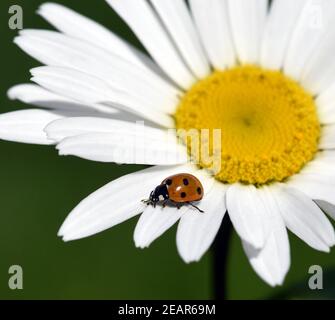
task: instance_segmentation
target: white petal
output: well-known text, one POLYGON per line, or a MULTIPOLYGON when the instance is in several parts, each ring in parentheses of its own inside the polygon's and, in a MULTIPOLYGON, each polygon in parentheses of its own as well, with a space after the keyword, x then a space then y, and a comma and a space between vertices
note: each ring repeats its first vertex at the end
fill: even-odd
POLYGON ((236 56, 229 23, 229 19, 227 1, 225 0, 209 0, 205 1, 201 0, 189 0, 190 7, 202 41, 210 61, 213 67, 220 70, 233 66, 236 62, 236 56))
POLYGON ((150 73, 156 80, 160 84, 171 88, 171 84, 164 81, 160 75, 164 76, 162 71, 159 67, 150 57, 143 53, 103 26, 92 20, 74 11, 59 4, 53 3, 46 3, 41 5, 38 11, 39 14, 61 32, 70 36, 84 40, 109 51, 142 68, 146 73, 150 73))
POLYGON ((271 188, 264 187, 257 190, 260 197, 267 208, 265 216, 269 225, 270 231, 269 236, 263 249, 259 250, 255 249, 246 242, 243 242, 243 246, 252 266, 258 275, 271 286, 281 285, 283 282, 290 266, 290 249, 288 236, 284 222, 281 216, 280 211, 274 197, 271 192, 271 188))
POLYGON ((314 50, 318 50, 318 45, 322 36, 324 36, 333 26, 333 22, 335 3, 331 0, 307 0, 299 18, 298 18, 296 26, 291 38, 284 64, 284 72, 288 75, 297 80, 301 80, 301 75, 304 67, 314 50))
POLYGON ((103 26, 92 20, 62 5, 55 3, 45 3, 40 6, 38 13, 56 28, 65 34, 87 41, 106 49, 131 62, 143 67, 143 61, 144 55, 134 47, 127 43, 118 36, 103 26))
POLYGON ((266 68, 278 70, 282 68, 285 56, 292 33, 296 25, 296 22, 301 13, 306 2, 306 0, 280 0, 272 2, 271 9, 266 22, 261 49, 261 65, 266 68))
POLYGON ((221 183, 215 182, 211 190, 206 195, 197 205, 204 213, 198 212, 195 208, 191 208, 182 216, 177 229, 177 246, 179 253, 185 262, 188 263, 195 261, 199 261, 201 258, 210 247, 213 242, 220 227, 224 216, 226 212, 225 197, 226 187, 221 183))
POLYGON ((333 203, 335 202, 334 197, 335 182, 334 181, 334 174, 330 175, 329 173, 324 173, 314 174, 308 173, 301 173, 291 178, 287 183, 289 187, 295 188, 299 190, 308 195, 311 199, 316 200, 322 200, 327 201, 333 203))
POLYGON ((321 200, 317 200, 315 201, 317 204, 322 210, 324 212, 328 215, 333 219, 335 220, 335 205, 325 201, 321 200))
MULTIPOLYGON (((330 32, 325 32, 326 34, 319 42, 311 56, 307 61, 303 69, 301 79, 303 85, 312 93, 316 95, 321 93, 328 89, 331 85, 335 83, 335 65, 332 52, 334 52, 335 48, 335 31, 333 28, 330 32)), ((335 18, 335 11, 333 15, 335 18)))
POLYGON ((329 125, 324 127, 323 126, 321 140, 319 144, 319 148, 322 149, 335 149, 335 125, 329 125))
POLYGON ((228 212, 235 229, 241 238, 257 249, 263 248, 267 236, 263 218, 265 209, 264 205, 258 196, 257 189, 253 186, 247 186, 236 184, 229 187, 226 194, 226 203, 228 212))
POLYGON ((50 139, 60 142, 62 140, 66 138, 90 133, 111 133, 117 136, 127 135, 130 133, 137 136, 155 137, 156 140, 160 139, 165 140, 167 132, 147 126, 145 126, 143 122, 133 123, 119 120, 93 117, 77 117, 73 118, 67 118, 52 122, 44 129, 50 139))
POLYGON ((46 134, 44 131, 45 126, 54 120, 59 119, 63 117, 61 113, 57 114, 57 113, 45 110, 33 109, 26 109, 28 110, 23 110, 6 113, 0 115, 0 139, 5 140, 24 143, 34 144, 49 145, 54 143, 53 141, 48 139, 46 134))
POLYGON ((312 161, 308 162, 302 170, 297 175, 292 177, 294 177, 299 176, 306 173, 313 174, 325 173, 330 174, 335 174, 335 166, 334 168, 335 151, 333 150, 323 150, 316 153, 312 161))
POLYGON ((57 146, 60 155, 74 155, 88 160, 104 162, 111 162, 127 164, 162 165, 172 165, 186 163, 188 159, 186 148, 182 145, 178 145, 175 137, 164 134, 154 134, 148 137, 148 134, 138 135, 134 132, 115 130, 115 133, 91 133, 67 138, 61 141, 57 146))
POLYGON ((210 72, 209 65, 200 42, 199 38, 185 2, 178 0, 150 0, 158 13, 183 57, 188 66, 197 77, 201 79, 207 76, 210 72))
POLYGON ((184 167, 155 167, 124 176, 110 183, 93 193, 81 202, 69 215, 63 224, 59 232, 59 236, 62 236, 64 241, 74 240, 90 236, 105 230, 125 221, 133 217, 142 211, 147 207, 140 202, 149 196, 151 190, 162 181, 165 177, 177 172, 185 170, 184 167))
POLYGON ((183 62, 172 42, 160 22, 155 15, 154 11, 145 0, 121 0, 106 0, 113 8, 125 21, 137 36, 153 58, 170 77, 173 80, 184 89, 188 89, 195 81, 194 77, 183 62))
POLYGON ((233 39, 235 44, 235 46, 240 62, 245 63, 253 63, 258 64, 260 60, 260 47, 265 24, 268 7, 268 0, 228 0, 230 20, 232 28, 233 39))
POLYGON ((313 248, 322 251, 329 252, 329 248, 335 244, 335 235, 334 230, 330 222, 314 202, 310 198, 300 191, 290 188, 278 187, 273 193, 275 196, 283 218, 287 227, 295 234, 313 248))
MULTIPOLYGON (((283 263, 278 259, 282 258, 278 255, 286 254, 287 251, 289 257, 289 246, 287 234, 285 227, 280 230, 281 234, 279 236, 274 233, 270 234, 268 239, 263 249, 261 250, 254 249, 253 247, 246 242, 243 242, 243 247, 251 265, 257 274, 267 283, 271 286, 283 285, 284 280, 286 275, 288 271, 287 267, 284 272, 279 267, 278 263, 283 263)), ((286 259, 289 261, 291 259, 286 259)))
POLYGON ((327 89, 322 92, 321 93, 317 98, 316 101, 317 109, 320 121, 323 124, 334 124, 335 122, 335 80, 333 84, 327 89))
POLYGON ((150 246, 152 242, 158 238, 175 224, 185 212, 189 210, 189 208, 185 206, 179 209, 172 207, 158 207, 154 208, 150 206, 151 207, 146 208, 144 212, 141 216, 136 226, 134 234, 134 239, 136 246, 143 249, 150 246))
POLYGON ((85 104, 92 104, 101 103, 112 99, 111 97, 115 91, 106 83, 98 78, 89 75, 72 69, 60 67, 39 67, 31 70, 32 80, 44 87, 56 93, 85 104))
POLYGON ((114 89, 110 86, 105 81, 82 72, 71 69, 60 67, 39 67, 31 70, 33 76, 32 80, 42 86, 52 91, 85 104, 105 104, 107 103, 126 111, 136 113, 156 123, 169 127, 173 127, 173 121, 170 116, 151 109, 136 99, 130 96, 125 92, 114 89))
POLYGON ((82 40, 78 39, 56 32, 45 30, 24 30, 20 32, 20 36, 13 40, 26 52, 46 65, 67 67, 78 70, 99 78, 105 81, 114 88, 125 91, 129 95, 144 103, 152 108, 172 113, 178 103, 178 98, 177 96, 180 92, 151 73, 116 55, 82 40))
MULTIPOLYGON (((27 104, 31 104, 37 106, 50 109, 62 110, 66 110, 76 112, 80 115, 81 111, 84 115, 98 111, 102 112, 106 111, 109 113, 113 112, 112 108, 101 105, 95 105, 81 104, 76 101, 51 92, 37 85, 31 84, 21 84, 13 87, 8 90, 7 94, 9 98, 13 100, 17 99, 27 104)), ((114 110, 115 114, 118 111, 114 110)))

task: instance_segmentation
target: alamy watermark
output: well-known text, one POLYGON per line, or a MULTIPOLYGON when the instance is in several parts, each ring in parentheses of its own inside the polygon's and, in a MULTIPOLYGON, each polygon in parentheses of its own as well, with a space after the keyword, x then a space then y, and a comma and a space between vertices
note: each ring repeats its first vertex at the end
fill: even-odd
POLYGON ((8 12, 11 16, 9 19, 8 24, 8 25, 11 30, 19 30, 23 29, 23 10, 21 6, 17 5, 12 5, 11 7, 10 5, 8 12))
POLYGON ((111 140, 116 140, 111 144, 107 160, 119 163, 124 163, 124 158, 131 163, 158 164, 170 165, 188 163, 205 166, 208 171, 214 175, 218 174, 221 170, 221 152, 222 148, 221 137, 221 129, 169 129, 165 131, 158 130, 153 134, 154 129, 146 126, 143 121, 137 121, 134 130, 129 134, 116 138, 111 135, 111 140), (185 152, 185 146, 189 152, 185 152))
MULTIPOLYGON (((309 267, 308 272, 310 276, 308 279, 308 286, 310 290, 323 290, 324 288, 323 269, 320 265, 313 265, 309 267)), ((23 268, 19 265, 13 265, 9 267, 8 272, 9 275, 8 284, 9 289, 14 290, 22 290, 23 288, 23 268)))
POLYGON ((323 285, 323 270, 321 266, 317 265, 314 265, 309 268, 308 272, 311 276, 309 278, 308 285, 311 290, 323 290, 324 286, 323 285))
POLYGON ((14 290, 22 290, 23 288, 23 268, 19 265, 12 265, 11 267, 10 265, 8 272, 9 276, 8 285, 9 289, 14 290))
POLYGON ((304 8, 302 13, 301 20, 304 24, 308 28, 311 30, 318 30, 322 31, 324 29, 325 25, 325 19, 324 12, 325 8, 321 5, 320 1, 324 1, 323 0, 319 0, 317 1, 308 3, 304 8))

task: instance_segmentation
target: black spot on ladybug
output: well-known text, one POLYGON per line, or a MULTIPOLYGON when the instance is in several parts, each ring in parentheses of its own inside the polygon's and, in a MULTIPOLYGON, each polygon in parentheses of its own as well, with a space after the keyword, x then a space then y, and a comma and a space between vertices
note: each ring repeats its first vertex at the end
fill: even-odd
POLYGON ((197 192, 200 196, 202 192, 202 191, 200 187, 197 188, 197 192))
POLYGON ((166 185, 170 186, 172 184, 172 180, 171 179, 167 179, 169 180, 166 180, 166 185))
POLYGON ((186 193, 184 192, 181 193, 181 198, 185 198, 186 197, 186 193))
POLYGON ((185 178, 183 179, 183 183, 185 186, 189 185, 189 180, 185 178))

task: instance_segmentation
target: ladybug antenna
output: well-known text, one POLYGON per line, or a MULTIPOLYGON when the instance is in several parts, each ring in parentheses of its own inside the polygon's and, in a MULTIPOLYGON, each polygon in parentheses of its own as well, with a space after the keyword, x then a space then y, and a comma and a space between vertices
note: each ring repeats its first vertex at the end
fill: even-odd
POLYGON ((140 202, 147 204, 148 205, 152 204, 152 196, 154 191, 151 191, 149 198, 150 199, 144 199, 140 202))
POLYGON ((188 202, 188 204, 197 209, 200 213, 204 213, 205 212, 198 207, 193 204, 194 203, 188 202))

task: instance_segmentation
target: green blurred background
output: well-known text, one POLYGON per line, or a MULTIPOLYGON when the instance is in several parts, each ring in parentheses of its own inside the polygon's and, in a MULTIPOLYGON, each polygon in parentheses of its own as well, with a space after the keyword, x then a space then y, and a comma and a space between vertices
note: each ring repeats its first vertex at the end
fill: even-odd
MULTIPOLYGON (((185 265, 177 254, 174 227, 147 249, 143 251, 135 248, 132 236, 137 218, 131 220, 93 237, 65 244, 55 235, 68 212, 84 197, 115 178, 143 168, 139 166, 124 166, 96 163, 70 157, 59 157, 53 147, 26 145, 0 141, 0 299, 213 299, 212 278, 212 257, 210 251, 199 263, 185 265), (24 289, 12 291, 8 287, 8 268, 15 264, 22 265, 24 274, 24 289)), ((332 271, 335 266, 335 249, 330 255, 316 252, 291 235, 292 266, 283 287, 274 289, 263 283, 252 270, 244 254, 239 238, 234 234, 230 247, 228 275, 228 299, 303 298, 334 298, 335 280, 332 271), (316 292, 309 291, 307 280, 309 266, 319 264, 327 271, 324 282, 325 290, 316 292)), ((35 13, 42 0, 0 0, 0 7, 1 73, 0 88, 0 113, 28 107, 18 102, 7 100, 6 92, 10 86, 29 81, 29 69, 39 64, 23 53, 12 42, 17 32, 8 28, 8 8, 16 3, 24 8, 24 28, 52 28, 35 13)), ((58 0, 62 3, 96 20, 140 47, 135 37, 103 0, 58 0)))

